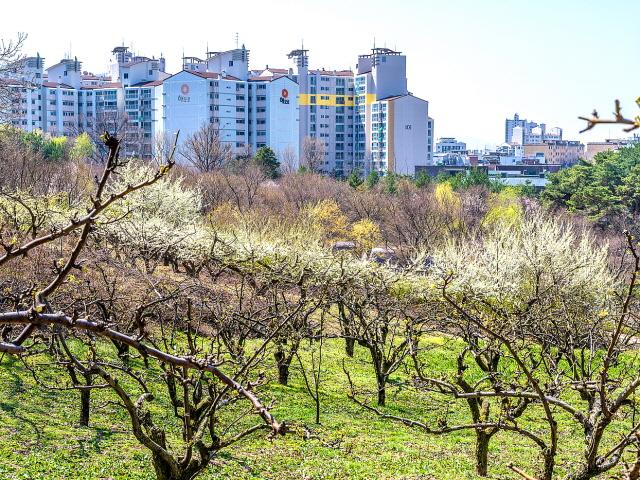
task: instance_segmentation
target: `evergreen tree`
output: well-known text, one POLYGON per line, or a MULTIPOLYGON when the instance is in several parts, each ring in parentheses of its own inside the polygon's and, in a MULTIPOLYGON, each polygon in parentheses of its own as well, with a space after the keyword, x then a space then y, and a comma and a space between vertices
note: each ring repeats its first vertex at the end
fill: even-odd
POLYGON ((423 188, 427 186, 431 183, 431 179, 428 174, 424 171, 420 171, 416 176, 414 182, 417 188, 423 188))
POLYGON ((356 169, 353 169, 347 178, 347 181, 350 186, 350 187, 355 188, 354 189, 359 187, 364 183, 359 173, 356 169))
POLYGON ((393 194, 397 193, 397 177, 395 173, 388 173, 383 179, 384 183, 384 187, 387 193, 389 194, 393 194))
POLYGON ((368 188, 372 188, 379 183, 379 175, 377 171, 373 170, 374 171, 371 171, 367 177, 366 182, 367 189, 368 188))
POLYGON ((273 179, 278 177, 280 164, 275 153, 269 146, 264 146, 259 148, 255 155, 254 160, 255 163, 264 170, 265 173, 268 177, 273 179))

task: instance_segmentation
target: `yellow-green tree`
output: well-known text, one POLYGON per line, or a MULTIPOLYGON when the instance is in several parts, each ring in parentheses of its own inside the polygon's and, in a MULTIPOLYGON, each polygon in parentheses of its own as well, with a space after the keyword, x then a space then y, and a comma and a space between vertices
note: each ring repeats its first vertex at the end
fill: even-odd
POLYGON ((381 232, 379 227, 376 223, 369 219, 362 219, 352 223, 350 230, 350 237, 356 244, 358 251, 363 252, 368 252, 381 240, 381 232))
POLYGON ((89 135, 85 131, 76 138, 70 152, 70 156, 72 160, 84 160, 91 157, 95 152, 95 146, 89 135))

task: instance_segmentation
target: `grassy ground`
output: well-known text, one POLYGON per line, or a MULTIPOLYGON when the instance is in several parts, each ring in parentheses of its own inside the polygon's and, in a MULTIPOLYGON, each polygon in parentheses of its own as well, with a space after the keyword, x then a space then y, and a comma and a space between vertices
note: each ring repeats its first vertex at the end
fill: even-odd
MULTIPOLYGON (((379 419, 364 411, 346 398, 347 383, 342 368, 342 344, 336 341, 326 346, 323 383, 321 426, 314 425, 314 406, 306 392, 300 372, 294 370, 289 387, 274 385, 266 392, 276 400, 274 411, 277 417, 307 425, 320 439, 307 440, 293 435, 270 442, 260 433, 221 453, 201 479, 474 479, 473 451, 474 432, 465 432, 443 436, 431 436, 414 429, 379 419)), ((93 409, 90 428, 77 427, 77 395, 72 392, 44 390, 36 386, 29 373, 17 361, 5 356, 0 363, 0 479, 154 479, 149 452, 139 445, 128 431, 128 418, 106 392, 96 393, 92 400, 93 409)), ((391 389, 388 411, 400 415, 435 422, 447 408, 449 424, 468 421, 465 404, 445 405, 440 399, 399 393, 391 389)), ((490 472, 492 478, 514 478, 505 467, 510 461, 534 471, 539 464, 538 451, 532 444, 504 432, 495 437, 490 449, 490 472)), ((563 455, 559 460, 562 471, 580 451, 580 436, 571 422, 565 420, 561 425, 563 455)), ((348 359, 347 366, 359 385, 371 387, 372 374, 365 351, 358 348, 355 359, 348 359)), ((432 352, 429 360, 434 370, 449 371, 456 355, 446 346, 432 352)), ((544 433, 544 425, 539 419, 540 411, 532 410, 523 421, 544 433)), ((393 380, 397 382, 403 376, 400 372, 393 380)))

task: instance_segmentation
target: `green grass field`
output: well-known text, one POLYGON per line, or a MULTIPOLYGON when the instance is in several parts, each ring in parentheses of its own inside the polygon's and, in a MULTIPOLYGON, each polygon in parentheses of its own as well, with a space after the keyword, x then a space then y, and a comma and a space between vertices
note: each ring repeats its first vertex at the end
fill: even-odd
MULTIPOLYGON (((334 341, 325 345, 321 426, 314 424, 314 404, 306 392, 301 374, 296 368, 292 372, 290 387, 273 384, 261 393, 263 397, 272 397, 276 402, 273 411, 278 418, 308 426, 319 439, 306 440, 295 434, 269 442, 261 432, 222 452, 200 478, 207 479, 475 479, 473 459, 474 433, 470 431, 442 436, 431 436, 418 430, 377 418, 348 400, 346 379, 342 369, 342 343, 334 341)), ((107 391, 94 392, 92 400, 93 409, 90 428, 77 427, 78 396, 75 392, 42 390, 19 361, 5 356, 0 363, 0 479, 154 479, 149 452, 128 432, 128 417, 107 391)), ((449 424, 468 422, 466 404, 444 404, 442 398, 398 391, 392 388, 388 394, 388 411, 403 416, 435 422, 446 408, 449 424)), ((534 472, 539 464, 538 450, 529 442, 511 434, 499 433, 492 442, 490 453, 490 478, 515 478, 505 466, 511 461, 534 472)), ((568 420, 561 424, 562 454, 558 459, 560 473, 564 473, 572 458, 580 454, 581 435, 568 420)), ((366 350, 357 347, 356 357, 345 362, 358 385, 373 387, 373 377, 366 350)), ((455 357, 454 347, 444 346, 429 353, 429 361, 435 371, 451 370, 455 357)), ((522 421, 544 435, 544 424, 539 421, 540 410, 530 409, 522 421)), ((400 371, 392 380, 397 383, 405 375, 400 371)), ((49 379, 56 384, 55 372, 49 379)))

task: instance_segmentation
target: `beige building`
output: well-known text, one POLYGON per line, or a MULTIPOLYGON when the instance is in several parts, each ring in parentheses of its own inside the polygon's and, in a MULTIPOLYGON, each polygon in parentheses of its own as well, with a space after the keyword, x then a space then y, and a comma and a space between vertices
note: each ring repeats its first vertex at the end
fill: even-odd
POLYGON ((534 157, 543 153, 545 159, 545 163, 550 164, 573 164, 585 156, 584 145, 577 141, 549 141, 544 143, 528 144, 523 146, 525 157, 534 157))
POLYGON ((603 142, 591 142, 587 143, 586 150, 585 159, 588 161, 592 161, 595 155, 598 153, 609 151, 616 151, 633 143, 629 140, 623 139, 608 139, 603 142))

